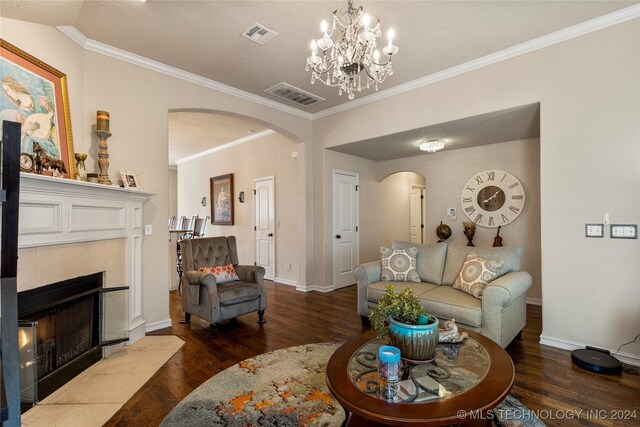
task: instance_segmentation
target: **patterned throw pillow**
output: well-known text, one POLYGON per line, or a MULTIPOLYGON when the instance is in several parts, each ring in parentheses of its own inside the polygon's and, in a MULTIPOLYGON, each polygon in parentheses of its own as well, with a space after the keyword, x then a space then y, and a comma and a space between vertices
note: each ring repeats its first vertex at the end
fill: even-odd
POLYGON ((403 249, 393 249, 381 247, 382 258, 381 265, 381 281, 402 281, 421 282, 420 278, 416 270, 416 259, 418 252, 417 247, 411 247, 403 249))
POLYGON ((239 278, 232 264, 222 266, 206 267, 200 267, 197 271, 202 272, 209 273, 215 276, 217 284, 233 281, 238 281, 239 278))
POLYGON ((499 268, 503 265, 504 261, 500 260, 488 260, 478 257, 472 250, 468 255, 457 278, 453 284, 453 289, 458 289, 477 298, 481 298, 484 288, 497 276, 499 268))

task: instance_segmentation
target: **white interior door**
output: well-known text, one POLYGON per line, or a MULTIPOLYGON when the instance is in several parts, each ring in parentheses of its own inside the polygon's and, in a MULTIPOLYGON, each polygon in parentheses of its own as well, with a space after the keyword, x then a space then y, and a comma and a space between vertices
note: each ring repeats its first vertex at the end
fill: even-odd
POLYGON ((412 186, 411 189, 410 218, 410 240, 414 243, 423 243, 423 231, 424 227, 423 218, 423 202, 424 194, 423 196, 424 189, 420 187, 412 186))
POLYGON ((358 174, 350 172, 333 171, 333 204, 334 208, 333 247, 333 279, 334 287, 338 288, 355 284, 354 271, 358 263, 359 255, 358 223, 358 174))
POLYGON ((269 280, 274 280, 276 272, 275 233, 275 206, 274 177, 267 177, 254 180, 255 219, 256 265, 261 266, 265 268, 265 278, 269 280))

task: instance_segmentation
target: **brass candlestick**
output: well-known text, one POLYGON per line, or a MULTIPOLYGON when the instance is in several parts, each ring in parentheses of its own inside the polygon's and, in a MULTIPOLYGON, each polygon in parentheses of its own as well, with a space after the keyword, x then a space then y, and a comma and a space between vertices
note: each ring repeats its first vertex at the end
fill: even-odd
POLYGON ((108 175, 109 159, 107 140, 112 134, 110 132, 103 130, 97 130, 96 132, 99 138, 99 144, 98 161, 100 172, 98 178, 98 183, 110 185, 113 184, 108 175))

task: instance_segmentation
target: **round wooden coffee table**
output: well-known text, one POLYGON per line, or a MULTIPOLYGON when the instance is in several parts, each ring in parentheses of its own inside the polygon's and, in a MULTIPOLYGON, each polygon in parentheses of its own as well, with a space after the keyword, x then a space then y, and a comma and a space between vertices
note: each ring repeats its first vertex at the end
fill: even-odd
POLYGON ((432 426, 473 423, 486 424, 488 411, 494 408, 506 398, 513 384, 515 372, 511 358, 498 344, 480 334, 468 331, 469 338, 461 344, 439 344, 434 364, 414 366, 413 377, 423 376, 421 382, 430 384, 431 393, 426 392, 421 395, 425 400, 408 403, 401 401, 408 395, 400 393, 395 401, 386 401, 378 389, 382 383, 377 374, 377 349, 385 343, 376 339, 374 331, 370 331, 342 345, 331 357, 327 366, 327 382, 329 389, 348 414, 352 413, 348 423, 352 426, 380 424, 399 426, 432 426))

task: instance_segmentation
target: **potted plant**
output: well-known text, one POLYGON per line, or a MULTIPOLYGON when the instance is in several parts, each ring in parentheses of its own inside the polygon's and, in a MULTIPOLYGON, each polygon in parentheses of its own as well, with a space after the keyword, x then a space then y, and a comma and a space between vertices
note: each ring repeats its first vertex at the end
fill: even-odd
POLYGON ((391 344, 399 348, 404 359, 420 361, 432 359, 438 343, 438 319, 434 316, 427 314, 421 305, 418 297, 414 295, 409 287, 398 293, 393 286, 388 285, 385 293, 380 299, 377 306, 372 309, 369 316, 373 326, 377 333, 379 338, 384 339, 388 334, 391 344))

